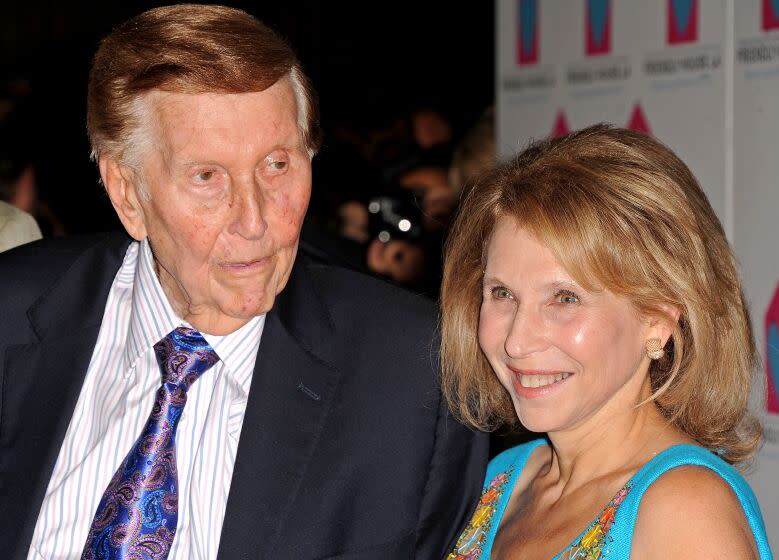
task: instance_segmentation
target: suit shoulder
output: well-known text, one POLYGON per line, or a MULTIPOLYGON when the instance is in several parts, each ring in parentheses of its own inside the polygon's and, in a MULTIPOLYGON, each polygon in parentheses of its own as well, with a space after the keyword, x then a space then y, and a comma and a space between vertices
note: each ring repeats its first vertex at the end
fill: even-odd
POLYGON ((388 314, 392 316, 402 315, 407 318, 417 318, 423 321, 434 321, 437 315, 437 308, 435 302, 423 296, 409 291, 366 273, 318 260, 311 259, 306 255, 302 255, 307 270, 316 280, 315 284, 323 299, 330 303, 346 309, 355 316, 366 314, 373 318, 388 314))
POLYGON ((127 239, 119 233, 82 236, 47 238, 20 246, 0 254, 0 308, 5 308, 13 302, 24 309, 49 288, 87 251, 100 245, 105 245, 107 249, 127 244, 127 239))

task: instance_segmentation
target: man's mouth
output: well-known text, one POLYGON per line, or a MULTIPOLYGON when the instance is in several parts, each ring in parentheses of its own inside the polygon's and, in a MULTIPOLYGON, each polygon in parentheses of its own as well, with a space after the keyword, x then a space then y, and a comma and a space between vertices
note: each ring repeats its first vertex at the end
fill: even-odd
POLYGON ((267 266, 271 261, 272 257, 260 258, 225 262, 220 264, 221 267, 227 270, 236 272, 257 270, 267 266))

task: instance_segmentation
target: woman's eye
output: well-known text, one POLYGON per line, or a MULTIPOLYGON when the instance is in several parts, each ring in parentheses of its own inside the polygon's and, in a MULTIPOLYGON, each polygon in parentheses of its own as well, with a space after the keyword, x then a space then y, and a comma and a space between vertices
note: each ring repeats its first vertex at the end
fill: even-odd
POLYGON ((496 299, 510 299, 512 296, 511 292, 507 288, 500 286, 490 289, 492 296, 496 299))
POLYGON ((555 297, 557 301, 561 303, 566 304, 578 303, 579 299, 577 295, 570 291, 564 290, 557 293, 555 297))

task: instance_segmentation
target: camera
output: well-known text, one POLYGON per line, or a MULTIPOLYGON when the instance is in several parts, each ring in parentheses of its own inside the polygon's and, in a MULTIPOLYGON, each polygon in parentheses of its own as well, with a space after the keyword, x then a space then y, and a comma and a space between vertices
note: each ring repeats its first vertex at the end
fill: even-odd
POLYGON ((398 188, 390 194, 379 195, 370 199, 368 204, 369 220, 369 230, 372 238, 376 238, 385 243, 394 240, 402 240, 410 242, 418 242, 422 235, 422 215, 420 205, 412 192, 398 188))

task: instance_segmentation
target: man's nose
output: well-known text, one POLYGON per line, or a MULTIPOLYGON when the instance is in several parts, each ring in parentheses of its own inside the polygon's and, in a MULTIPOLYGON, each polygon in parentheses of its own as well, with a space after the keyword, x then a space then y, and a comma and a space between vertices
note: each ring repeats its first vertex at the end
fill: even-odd
POLYGON ((504 343, 504 348, 507 355, 513 358, 522 358, 542 350, 547 346, 545 322, 540 311, 535 308, 518 307, 510 324, 504 343))
POLYGON ((262 237, 267 229, 267 223, 265 217, 267 206, 261 187, 253 182, 248 182, 238 187, 233 197, 234 215, 232 232, 248 239, 257 239, 262 237))

